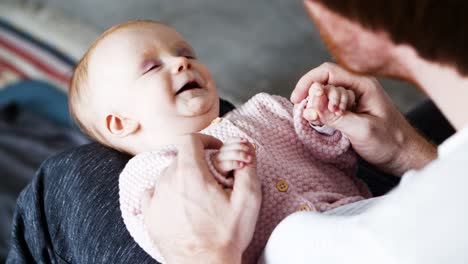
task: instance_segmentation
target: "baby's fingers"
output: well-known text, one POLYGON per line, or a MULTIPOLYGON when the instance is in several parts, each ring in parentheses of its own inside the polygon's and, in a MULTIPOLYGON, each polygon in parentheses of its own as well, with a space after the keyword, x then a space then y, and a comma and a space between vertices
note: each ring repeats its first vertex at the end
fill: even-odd
POLYGON ((227 145, 239 143, 247 143, 248 141, 247 139, 240 137, 230 137, 232 138, 228 138, 224 143, 224 145, 227 145))
POLYGON ((313 83, 310 88, 308 92, 308 97, 309 99, 307 103, 306 108, 316 108, 317 106, 318 98, 320 98, 323 94, 324 96, 324 88, 322 84, 317 83, 313 83))
POLYGON ((329 100, 328 107, 328 108, 330 112, 334 112, 336 114, 341 114, 348 109, 354 104, 355 97, 353 92, 344 88, 345 87, 338 87, 330 85, 327 85, 327 90, 328 88, 327 95, 329 100))
MULTIPOLYGON (((220 150, 214 158, 214 166, 221 174, 226 175, 231 171, 243 168, 247 164, 251 163, 254 160, 254 156, 247 151, 234 149, 235 150, 220 150)), ((246 146, 248 150, 249 150, 249 146, 246 146)), ((234 145, 240 145, 239 143, 234 145)))
POLYGON ((342 113, 347 110, 347 108, 349 97, 347 91, 342 87, 337 87, 338 90, 340 95, 339 109, 339 113, 342 113))
POLYGON ((221 174, 226 175, 230 172, 235 170, 243 168, 245 165, 245 163, 241 161, 231 160, 228 160, 224 161, 218 161, 217 165, 216 166, 217 169, 221 174))
POLYGON ((325 96, 324 86, 318 83, 314 83, 311 87, 309 91, 309 98, 307 103, 306 108, 303 113, 303 118, 309 122, 314 125, 320 126, 324 124, 320 121, 320 112, 326 110, 328 102, 327 96, 325 96))
POLYGON ((238 161, 248 163, 252 161, 253 159, 253 155, 248 153, 248 152, 240 150, 231 150, 227 151, 221 151, 217 154, 217 158, 218 162, 229 161, 238 161))
POLYGON ((247 153, 248 153, 252 152, 250 147, 248 141, 243 141, 240 143, 230 143, 230 144, 226 141, 220 150, 221 152, 238 151, 243 151, 247 153))
POLYGON ((328 106, 329 107, 327 107, 330 112, 335 112, 339 110, 340 99, 341 97, 340 91, 338 88, 331 85, 327 85, 326 88, 327 88, 328 106))

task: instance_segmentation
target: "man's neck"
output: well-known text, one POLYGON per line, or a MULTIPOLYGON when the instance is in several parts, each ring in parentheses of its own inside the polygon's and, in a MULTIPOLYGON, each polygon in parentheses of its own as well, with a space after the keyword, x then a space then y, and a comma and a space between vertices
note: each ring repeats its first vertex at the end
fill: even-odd
POLYGON ((394 57, 398 63, 398 70, 394 67, 395 71, 391 72, 390 75, 396 76, 404 79, 409 80, 426 92, 454 127, 458 130, 468 125, 468 116, 466 113, 466 107, 468 104, 468 77, 460 75, 456 69, 452 66, 442 65, 422 59, 411 47, 398 47, 394 57))

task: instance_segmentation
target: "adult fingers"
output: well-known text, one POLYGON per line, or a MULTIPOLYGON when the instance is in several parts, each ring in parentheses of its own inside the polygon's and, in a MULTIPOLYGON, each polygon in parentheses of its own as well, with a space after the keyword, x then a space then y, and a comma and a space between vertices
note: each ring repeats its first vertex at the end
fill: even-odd
POLYGON ((178 148, 178 162, 183 164, 186 166, 191 166, 200 167, 198 166, 206 167, 206 162, 204 158, 204 149, 217 149, 221 148, 223 144, 220 140, 215 138, 211 136, 198 133, 193 133, 183 138, 181 143, 178 148))
POLYGON ((198 133, 192 133, 189 140, 191 139, 200 142, 203 147, 203 149, 218 149, 223 145, 222 141, 212 136, 204 134, 198 133))
MULTIPOLYGON (((370 126, 372 122, 372 117, 366 114, 357 114, 353 112, 347 111, 342 114, 338 116, 331 115, 329 119, 324 121, 327 125, 341 131, 343 134, 349 138, 352 144, 363 141, 366 137, 370 137, 371 130, 370 126)), ((328 115, 324 115, 321 117, 327 119, 328 115)))
MULTIPOLYGON (((231 195, 231 202, 232 206, 231 215, 234 217, 231 217, 230 222, 238 227, 239 231, 236 240, 240 241, 238 247, 243 251, 245 250, 252 239, 254 234, 260 210, 261 202, 262 200, 260 188, 258 188, 258 192, 247 194, 249 193, 244 194, 244 197, 240 197, 238 191, 236 195, 236 189, 233 189, 231 195), (234 197, 239 199, 232 199, 234 197)), ((233 182, 236 183, 236 180, 233 182)))
POLYGON ((231 212, 234 217, 232 221, 241 228, 242 232, 240 239, 242 249, 248 245, 251 240, 253 235, 260 210, 260 208, 262 197, 260 181, 256 173, 256 163, 255 162, 246 165, 243 169, 234 170, 234 184, 230 199, 232 207, 231 208, 231 212))
POLYGON ((242 209, 248 203, 255 203, 261 201, 261 193, 260 182, 256 170, 256 158, 253 156, 253 160, 242 168, 234 171, 234 182, 233 191, 231 195, 231 201, 235 207, 233 208, 242 209))
POLYGON ((149 209, 151 204, 151 200, 153 199, 155 193, 154 188, 154 187, 150 189, 145 191, 143 194, 143 196, 141 202, 142 211, 145 211, 149 209))
POLYGON ((178 149, 177 159, 173 166, 170 166, 166 172, 167 176, 172 177, 174 181, 176 181, 178 187, 186 189, 194 189, 194 191, 199 191, 207 187, 207 184, 216 184, 216 183, 209 169, 205 159, 205 149, 217 149, 222 146, 222 142, 214 137, 202 134, 195 133, 189 135, 183 139, 178 149))
POLYGON ((346 91, 348 95, 348 103, 347 107, 348 109, 352 108, 355 104, 356 103, 355 100, 356 100, 355 93, 351 90, 346 90, 346 91))
POLYGON ((294 103, 298 103, 307 97, 308 92, 308 88, 315 82, 323 84, 330 84, 336 86, 342 86, 352 90, 356 92, 358 96, 366 91, 369 85, 363 80, 366 78, 352 73, 333 63, 327 62, 313 69, 301 77, 291 95, 291 101, 294 103))

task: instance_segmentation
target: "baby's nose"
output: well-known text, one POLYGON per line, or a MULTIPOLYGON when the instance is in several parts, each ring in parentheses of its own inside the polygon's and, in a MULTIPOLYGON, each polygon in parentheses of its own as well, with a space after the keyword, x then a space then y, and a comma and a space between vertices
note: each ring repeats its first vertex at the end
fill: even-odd
POLYGON ((191 65, 189 60, 187 58, 183 57, 179 57, 174 60, 176 60, 173 65, 173 69, 172 69, 174 74, 176 74, 187 70, 190 69, 191 65))

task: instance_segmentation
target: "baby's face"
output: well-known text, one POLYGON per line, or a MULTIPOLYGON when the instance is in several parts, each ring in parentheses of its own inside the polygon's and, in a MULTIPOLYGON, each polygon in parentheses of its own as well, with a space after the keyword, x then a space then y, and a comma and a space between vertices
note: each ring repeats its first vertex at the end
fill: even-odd
POLYGON ((142 138, 142 142, 146 142, 147 146, 141 146, 141 151, 177 142, 178 137, 185 134, 199 131, 209 125, 212 120, 218 116, 219 110, 218 94, 213 80, 207 68, 198 61, 190 45, 173 29, 165 25, 145 23, 124 28, 112 33, 99 43, 90 59, 88 72, 90 86, 92 91, 93 105, 97 107, 96 111, 97 125, 109 126, 109 116, 117 116, 138 122, 139 128, 136 135, 142 138))

